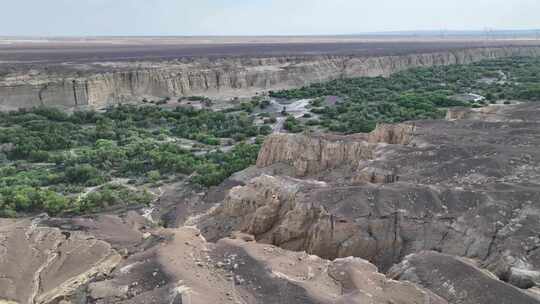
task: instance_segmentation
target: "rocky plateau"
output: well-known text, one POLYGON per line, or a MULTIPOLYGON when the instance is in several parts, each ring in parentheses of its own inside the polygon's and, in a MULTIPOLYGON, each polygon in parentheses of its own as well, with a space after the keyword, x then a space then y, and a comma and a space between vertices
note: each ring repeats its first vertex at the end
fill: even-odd
POLYGON ((540 48, 535 45, 520 46, 516 45, 502 46, 474 47, 393 55, 368 56, 362 55, 294 55, 235 58, 197 58, 164 62, 143 61, 127 62, 97 62, 93 65, 69 63, 53 67, 35 67, 18 71, 3 71, 0 64, 0 110, 8 110, 43 105, 70 108, 78 107, 99 109, 111 104, 126 102, 140 101, 144 98, 175 98, 194 95, 203 95, 224 98, 230 98, 238 96, 250 96, 270 90, 289 88, 344 77, 377 76, 387 76, 395 72, 414 67, 427 67, 435 65, 466 64, 482 60, 514 56, 539 56, 540 48))

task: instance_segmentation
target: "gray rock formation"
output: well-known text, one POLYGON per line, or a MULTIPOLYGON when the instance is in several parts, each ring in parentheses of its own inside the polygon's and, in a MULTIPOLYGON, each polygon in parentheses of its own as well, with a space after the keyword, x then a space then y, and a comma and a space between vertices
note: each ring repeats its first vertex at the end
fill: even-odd
POLYGON ((262 147, 257 160, 257 166, 262 168, 270 166, 276 163, 286 163, 292 165, 296 176, 303 176, 316 174, 329 169, 334 169, 341 166, 358 167, 363 161, 372 160, 375 156, 378 143, 395 144, 408 144, 411 140, 415 129, 414 124, 404 124, 395 125, 381 124, 377 126, 375 130, 368 134, 358 134, 350 136, 330 135, 274 134, 268 137, 262 147))
POLYGON ((307 84, 342 77, 373 76, 387 76, 395 72, 414 67, 454 64, 464 64, 486 59, 514 56, 538 56, 540 52, 538 47, 519 47, 515 46, 450 50, 446 52, 377 57, 341 56, 285 57, 241 59, 230 58, 210 61, 206 59, 195 60, 191 62, 138 63, 111 69, 119 71, 87 73, 82 67, 80 73, 44 72, 29 75, 9 74, 0 81, 0 109, 22 108, 40 105, 73 107, 78 106, 87 106, 98 108, 114 103, 139 101, 144 96, 164 97, 173 96, 186 96, 199 94, 225 96, 250 95, 260 91, 301 86, 307 84))
MULTIPOLYGON (((448 303, 441 298, 410 283, 388 280, 371 264, 359 258, 340 259, 331 262, 315 256, 287 251, 276 247, 237 239, 223 239, 215 244, 207 243, 195 228, 181 228, 172 230, 162 230, 159 234, 168 235, 167 240, 160 246, 129 258, 111 275, 114 279, 101 283, 111 288, 115 286, 129 286, 128 299, 121 303, 198 303, 300 303, 374 303, 448 303)), ((109 293, 102 293, 104 302, 115 302, 119 299, 117 294, 109 293)))
POLYGON ((273 246, 255 243, 249 235, 237 233, 234 238, 223 239, 216 243, 207 243, 196 228, 167 229, 143 227, 144 222, 132 213, 122 218, 115 216, 93 218, 16 220, 1 220, 0 225, 0 303, 186 303, 190 304, 225 303, 303 303, 396 303, 405 304, 424 303, 447 304, 442 298, 411 283, 387 279, 375 266, 359 258, 349 258, 330 261, 304 253, 291 252, 273 246), (137 240, 132 234, 144 231, 144 240, 137 240), (122 231, 132 235, 122 239, 116 237, 122 231), (127 252, 122 258, 112 247, 127 252), (58 224, 64 228, 50 227, 58 224))
POLYGON ((409 281, 420 285, 445 299, 450 303, 475 304, 488 304, 495 303, 504 304, 527 303, 538 303, 538 295, 530 295, 512 286, 505 284, 489 273, 478 268, 471 263, 452 256, 428 251, 407 256, 399 265, 393 266, 388 275, 394 279, 409 281))
POLYGON ((296 176, 305 176, 309 174, 315 174, 328 169, 332 169, 342 165, 348 165, 353 166, 361 160, 373 159, 374 146, 361 139, 346 137, 293 135, 287 134, 273 134, 267 139, 263 145, 257 161, 257 166, 262 167, 266 167, 281 162, 290 164, 294 167, 296 176))
POLYGON ((96 275, 110 272, 121 260, 120 255, 106 242, 96 239, 89 235, 80 231, 74 232, 68 232, 55 228, 37 226, 36 221, 24 220, 8 220, 0 219, 0 303, 11 302, 25 304, 49 303, 58 298, 71 294, 81 285, 86 283, 96 275))
POLYGON ((244 176, 245 184, 231 188, 222 204, 200 219, 198 224, 204 235, 211 239, 218 239, 236 230, 252 234, 260 242, 278 245, 287 249, 309 252, 327 258, 354 256, 365 258, 385 271, 411 253, 430 250, 473 259, 483 268, 490 270, 501 280, 526 289, 538 286, 540 275, 540 242, 536 234, 540 227, 540 186, 540 154, 537 148, 540 144, 540 106, 535 103, 509 106, 491 106, 469 120, 437 121, 418 121, 406 132, 389 132, 377 131, 378 136, 355 135, 337 140, 303 135, 276 135, 269 138, 259 157, 258 168, 250 168, 244 176), (352 151, 369 146, 370 157, 352 151), (383 138, 395 144, 382 143, 368 142, 370 138, 383 138), (407 134, 407 136, 383 136, 383 134, 407 134), (307 159, 311 170, 304 170, 307 159), (408 138, 402 141, 387 138, 408 138))

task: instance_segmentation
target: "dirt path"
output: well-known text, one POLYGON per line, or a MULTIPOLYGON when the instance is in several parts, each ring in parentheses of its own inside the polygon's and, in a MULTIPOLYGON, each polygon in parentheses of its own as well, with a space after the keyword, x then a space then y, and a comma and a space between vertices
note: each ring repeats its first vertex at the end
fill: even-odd
MULTIPOLYGON (((309 113, 309 109, 306 108, 310 103, 311 99, 304 99, 298 100, 292 103, 287 105, 283 105, 272 99, 271 102, 272 105, 280 109, 285 108, 286 112, 296 118, 301 118, 304 114, 309 113)), ((278 133, 283 131, 283 127, 286 117, 276 117, 277 121, 272 128, 274 133, 278 133)))

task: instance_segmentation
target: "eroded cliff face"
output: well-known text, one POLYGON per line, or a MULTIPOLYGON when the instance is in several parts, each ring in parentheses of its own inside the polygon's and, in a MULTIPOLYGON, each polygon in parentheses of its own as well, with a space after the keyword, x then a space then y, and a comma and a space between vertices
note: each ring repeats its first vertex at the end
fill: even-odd
POLYGON ((38 76, 7 75, 0 83, 0 107, 6 109, 28 107, 39 105, 59 105, 68 107, 87 106, 98 108, 113 103, 140 101, 143 96, 164 97, 197 95, 226 96, 251 95, 259 91, 296 87, 312 83, 343 77, 376 76, 387 76, 395 72, 414 67, 423 67, 436 65, 465 64, 485 59, 515 56, 540 56, 540 47, 494 47, 468 49, 434 53, 375 57, 339 56, 289 57, 208 60, 202 59, 187 63, 175 62, 145 65, 136 63, 117 72, 98 73, 82 76, 43 73, 38 76))
MULTIPOLYGON (((400 183, 387 187, 369 183, 358 185, 338 186, 326 183, 295 179, 289 177, 262 175, 251 180, 245 185, 232 188, 222 204, 217 208, 199 225, 207 238, 216 240, 236 230, 253 235, 260 242, 272 244, 291 250, 308 252, 329 259, 351 256, 357 256, 370 260, 384 271, 400 260, 404 255, 428 248, 447 251, 457 255, 485 255, 491 241, 491 230, 481 221, 475 224, 489 231, 476 232, 472 227, 468 230, 455 220, 459 213, 464 212, 464 206, 480 201, 487 201, 487 197, 470 192, 400 183), (455 245, 457 239, 463 244, 455 245), (470 235, 463 235, 466 229, 470 235)), ((472 218, 467 217, 463 222, 469 222, 472 218)))
POLYGON ((357 134, 349 136, 331 135, 277 134, 269 135, 262 147, 257 160, 257 166, 263 168, 278 163, 286 163, 294 167, 295 175, 299 177, 321 173, 326 170, 344 166, 348 167, 353 170, 358 169, 364 162, 374 158, 378 144, 409 144, 413 138, 415 128, 414 124, 379 124, 374 131, 367 134, 357 134))
POLYGON ((329 136, 322 136, 312 137, 304 135, 274 134, 269 137, 265 142, 262 148, 257 161, 257 166, 262 167, 266 167, 276 163, 282 162, 290 164, 294 167, 296 176, 304 176, 309 174, 313 174, 342 165, 356 166, 358 161, 365 160, 373 158, 373 154, 374 146, 362 140, 354 140, 346 141, 338 136, 333 138, 329 136))
MULTIPOLYGON (((373 133, 344 136, 278 135, 270 136, 260 153, 257 168, 251 168, 244 183, 229 190, 223 202, 196 223, 207 238, 215 240, 236 231, 252 234, 257 241, 276 245, 290 250, 305 251, 327 258, 354 256, 365 258, 385 271, 411 254, 429 250, 473 260, 479 266, 490 271, 501 280, 523 289, 540 286, 540 240, 534 232, 540 225, 539 199, 540 157, 538 151, 540 128, 538 103, 509 106, 491 106, 465 120, 420 121, 393 126, 381 125, 373 133)), ((462 281, 463 274, 450 273, 449 283, 462 281)), ((452 303, 462 303, 446 293, 444 297, 452 303)), ((482 294, 483 290, 472 286, 475 293, 482 294)), ((520 303, 529 303, 526 296, 520 303)))

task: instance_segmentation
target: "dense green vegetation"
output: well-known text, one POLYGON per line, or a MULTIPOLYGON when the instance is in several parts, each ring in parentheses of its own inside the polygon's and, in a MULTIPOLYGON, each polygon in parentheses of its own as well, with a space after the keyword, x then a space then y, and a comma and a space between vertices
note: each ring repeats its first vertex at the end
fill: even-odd
POLYGON ((305 129, 304 128, 301 124, 296 118, 292 116, 288 116, 285 120, 283 125, 284 129, 292 133, 298 133, 303 131, 305 129))
MULTIPOLYGON (((13 216, 44 211, 53 214, 77 214, 151 203, 154 194, 144 189, 183 179, 198 187, 217 185, 232 174, 254 163, 263 137, 271 132, 270 124, 277 124, 279 115, 284 118, 283 129, 294 133, 313 128, 319 128, 342 133, 369 132, 380 122, 399 122, 412 119, 439 118, 444 115, 444 109, 451 106, 464 106, 477 107, 491 102, 508 103, 512 100, 540 101, 540 58, 511 58, 480 62, 475 64, 413 69, 397 73, 389 77, 341 79, 285 91, 271 92, 271 96, 285 99, 281 112, 275 108, 267 110, 271 103, 267 97, 257 96, 223 111, 199 110, 183 106, 170 111, 153 105, 135 106, 122 105, 110 108, 103 112, 81 111, 70 114, 51 108, 38 108, 7 113, 0 112, 0 216, 13 216), (296 118, 286 111, 291 99, 311 98, 310 112, 296 118), (461 94, 473 93, 485 96, 483 101, 466 100, 461 94)), ((209 105, 213 102, 204 96, 192 96, 184 99, 209 105)), ((154 104, 168 103, 170 97, 157 101, 145 101, 154 104)))
MULTIPOLYGON (((305 123, 311 125, 320 125, 331 131, 350 133, 371 131, 378 122, 398 122, 416 119, 441 118, 445 113, 442 108, 453 106, 481 106, 486 102, 494 102, 498 100, 517 100, 536 101, 540 100, 540 58, 508 58, 484 61, 469 65, 455 65, 412 69, 397 73, 387 78, 381 77, 364 77, 348 79, 340 79, 328 82, 315 84, 301 88, 270 93, 272 97, 291 99, 310 98, 317 98, 329 96, 339 96, 343 100, 333 105, 324 105, 321 98, 313 102, 312 112, 320 115, 320 120, 310 120, 305 123), (486 97, 487 101, 479 103, 460 99, 455 94, 476 93, 486 97)), ((295 123, 293 128, 297 130, 302 127, 295 123)))
POLYGON ((136 107, 123 105, 111 108, 102 113, 88 111, 69 114, 50 108, 40 108, 0 114, 0 216, 12 216, 19 212, 46 211, 53 214, 64 212, 76 213, 94 211, 115 205, 133 203, 142 204, 150 202, 151 196, 147 193, 112 185, 120 178, 131 179, 140 183, 157 183, 168 178, 189 177, 191 181, 203 186, 216 185, 236 171, 241 170, 254 162, 259 148, 258 144, 247 144, 244 140, 269 133, 268 126, 257 127, 247 114, 228 114, 206 110, 195 110, 191 108, 178 108, 172 111, 153 106, 136 107), (80 195, 89 187, 99 187, 97 191, 90 193, 81 200, 80 195), (221 144, 230 146, 229 152, 222 152, 214 146, 221 144))

